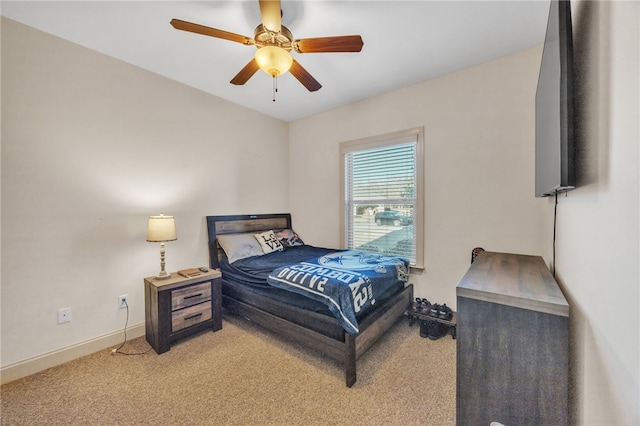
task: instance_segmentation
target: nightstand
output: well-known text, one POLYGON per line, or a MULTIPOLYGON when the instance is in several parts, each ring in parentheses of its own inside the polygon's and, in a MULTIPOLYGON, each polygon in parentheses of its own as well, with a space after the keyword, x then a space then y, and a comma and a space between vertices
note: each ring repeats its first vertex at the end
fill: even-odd
POLYGON ((193 277, 185 277, 173 272, 169 278, 161 279, 150 277, 144 279, 145 291, 145 322, 146 340, 158 354, 168 351, 172 343, 179 339, 210 328, 214 332, 222 329, 222 315, 221 274, 218 270, 210 269, 209 271, 193 277))

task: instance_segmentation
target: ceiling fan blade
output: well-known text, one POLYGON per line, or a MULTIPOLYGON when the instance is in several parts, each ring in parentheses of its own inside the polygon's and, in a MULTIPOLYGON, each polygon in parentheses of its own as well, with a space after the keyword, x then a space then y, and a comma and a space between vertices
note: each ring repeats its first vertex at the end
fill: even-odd
POLYGON ((257 62, 254 57, 234 78, 229 82, 235 85, 243 85, 256 73, 259 68, 257 62))
POLYGON ((322 86, 315 78, 294 59, 289 72, 302 84, 310 91, 313 92, 319 90, 322 86))
POLYGON ((261 11, 262 23, 265 28, 273 32, 277 33, 281 31, 281 4, 280 0, 259 0, 260 10, 261 11))
POLYGON ((172 26, 176 29, 195 33, 218 38, 236 42, 247 45, 254 45, 254 39, 245 36, 221 30, 176 19, 172 19, 170 22, 172 26))
POLYGON ((360 35, 350 35, 346 36, 325 37, 315 38, 310 38, 295 40, 293 44, 296 52, 301 53, 313 53, 336 52, 360 52, 363 46, 363 41, 360 35))

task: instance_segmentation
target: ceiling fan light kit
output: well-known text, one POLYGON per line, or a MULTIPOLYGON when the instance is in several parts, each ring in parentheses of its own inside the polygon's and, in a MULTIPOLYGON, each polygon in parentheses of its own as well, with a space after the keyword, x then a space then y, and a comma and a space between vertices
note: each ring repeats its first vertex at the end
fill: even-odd
POLYGON ((288 72, 293 62, 293 59, 288 51, 280 47, 269 45, 258 49, 255 54, 255 60, 257 61, 259 68, 267 74, 275 78, 276 77, 288 72))
POLYGON ((318 81, 291 56, 291 49, 297 53, 350 52, 360 52, 363 46, 362 36, 354 35, 299 39, 294 39, 291 31, 281 24, 281 0, 259 0, 262 22, 255 30, 253 39, 245 36, 176 19, 171 19, 171 25, 176 29, 227 40, 247 45, 252 45, 258 48, 253 59, 250 60, 230 82, 235 85, 243 85, 260 69, 274 78, 289 72, 311 92, 319 90, 322 86, 318 81))

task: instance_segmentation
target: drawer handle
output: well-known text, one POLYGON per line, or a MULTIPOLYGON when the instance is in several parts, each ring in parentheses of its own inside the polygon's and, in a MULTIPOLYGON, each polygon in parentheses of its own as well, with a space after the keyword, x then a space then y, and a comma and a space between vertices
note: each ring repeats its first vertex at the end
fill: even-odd
POLYGON ((199 314, 193 314, 195 315, 188 316, 184 318, 185 321, 196 318, 202 316, 202 313, 197 313, 199 314))
POLYGON ((204 294, 202 293, 198 293, 196 294, 185 296, 184 295, 184 300, 192 298, 200 297, 204 294))

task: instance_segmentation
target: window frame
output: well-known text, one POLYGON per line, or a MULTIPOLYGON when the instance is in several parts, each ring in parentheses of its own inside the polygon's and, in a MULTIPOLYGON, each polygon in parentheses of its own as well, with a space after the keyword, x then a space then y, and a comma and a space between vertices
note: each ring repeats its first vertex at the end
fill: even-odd
POLYGON ((341 142, 339 158, 340 180, 340 243, 342 248, 346 248, 347 235, 348 231, 346 205, 345 156, 355 152, 388 147, 409 142, 415 137, 416 149, 415 153, 416 169, 416 185, 415 192, 416 198, 414 214, 415 240, 415 251, 416 261, 409 266, 415 269, 424 270, 424 148, 424 132, 423 127, 409 129, 386 134, 349 141, 341 142))

